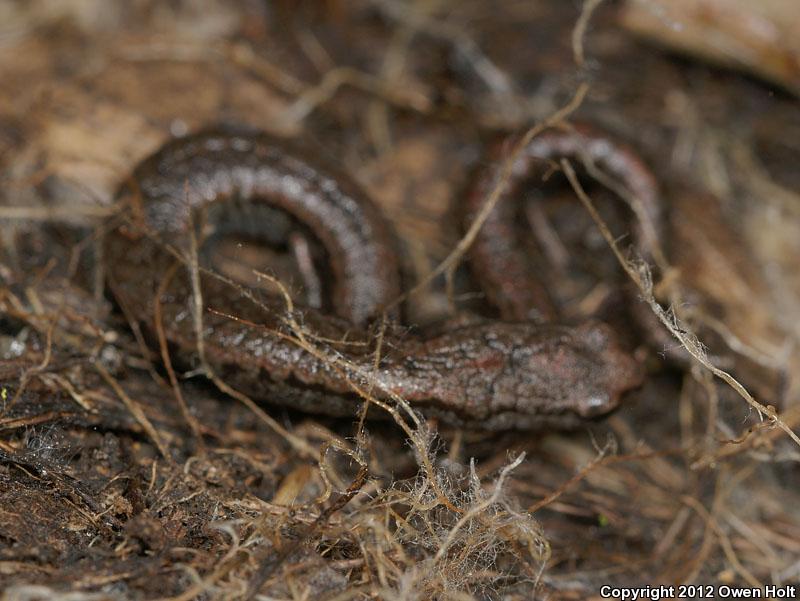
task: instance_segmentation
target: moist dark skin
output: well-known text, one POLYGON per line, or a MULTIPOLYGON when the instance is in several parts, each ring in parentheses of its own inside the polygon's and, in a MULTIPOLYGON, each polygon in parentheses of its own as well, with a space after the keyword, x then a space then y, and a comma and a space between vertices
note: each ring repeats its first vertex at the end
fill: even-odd
MULTIPOLYGON (((586 158, 640 202, 640 214, 633 233, 638 252, 644 259, 648 258, 661 229, 661 214, 657 182, 651 171, 632 149, 598 129, 583 124, 569 130, 551 129, 534 138, 517 159, 501 199, 488 217, 470 249, 470 263, 482 287, 505 319, 532 320, 544 322, 557 320, 557 312, 541 283, 528 249, 520 238, 520 188, 536 174, 545 175, 563 157, 578 163, 586 158), (650 228, 641 227, 646 223, 650 228)), ((514 135, 496 145, 491 166, 479 174, 466 197, 466 221, 471 222, 494 186, 504 162, 518 142, 514 135)))
POLYGON ((119 194, 126 206, 125 225, 111 230, 105 245, 111 291, 127 314, 152 334, 157 290, 168 278, 160 299, 165 335, 184 361, 191 362, 197 351, 187 270, 165 246, 184 252, 188 245, 189 214, 197 224, 204 208, 236 198, 277 207, 302 221, 319 240, 331 258, 334 316, 309 308, 297 308, 293 317, 321 341, 314 344, 343 359, 337 366, 301 348, 291 339, 285 302, 277 298, 246 299, 235 287, 205 274, 200 277, 204 297, 203 338, 207 362, 232 386, 258 399, 290 406, 310 412, 354 417, 360 404, 349 380, 366 387, 366 374, 373 383, 372 394, 383 399, 398 393, 426 415, 439 417, 451 425, 494 430, 571 427, 616 408, 622 392, 641 384, 641 367, 620 349, 607 325, 591 322, 575 327, 520 321, 487 321, 456 328, 430 339, 418 339, 397 335, 390 327, 383 338, 381 363, 375 368, 374 335, 366 325, 400 292, 396 256, 380 212, 351 180, 284 143, 261 134, 203 133, 172 142, 139 165, 119 194))

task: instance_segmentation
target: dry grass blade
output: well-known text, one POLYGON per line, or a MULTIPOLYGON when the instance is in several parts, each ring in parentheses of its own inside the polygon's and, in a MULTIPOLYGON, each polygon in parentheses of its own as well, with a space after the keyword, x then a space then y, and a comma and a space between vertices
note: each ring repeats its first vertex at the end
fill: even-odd
POLYGON ((501 199, 506 188, 515 163, 533 139, 542 132, 564 120, 580 106, 589 90, 589 85, 584 83, 579 86, 574 95, 568 103, 545 120, 533 126, 522 136, 504 162, 499 172, 498 179, 494 187, 466 232, 446 258, 432 271, 408 291, 400 296, 389 308, 397 306, 410 296, 419 292, 429 285, 433 280, 443 274, 447 274, 450 280, 452 272, 473 243, 480 229, 496 205, 501 199))
POLYGON ((579 18, 576 23, 572 33, 572 44, 574 59, 577 66, 582 68, 585 64, 584 45, 584 38, 592 15, 596 9, 604 0, 584 0, 579 18))
POLYGON ((761 414, 765 414, 800 447, 800 438, 778 415, 775 409, 764 405, 755 400, 742 384, 727 372, 718 368, 711 363, 695 337, 691 336, 684 327, 678 324, 674 316, 670 316, 658 303, 653 296, 651 278, 645 265, 635 266, 625 258, 617 242, 596 209, 591 199, 584 190, 570 162, 563 158, 560 163, 565 174, 578 197, 595 222, 622 267, 637 287, 644 300, 652 309, 662 323, 698 363, 725 382, 743 398, 747 403, 761 414))
POLYGON ((157 431, 145 414, 141 407, 136 401, 131 398, 113 376, 98 362, 94 362, 94 368, 100 375, 111 387, 124 404, 131 414, 142 427, 163 457, 169 461, 172 460, 170 453, 157 431))
POLYGON ((168 376, 171 388, 185 420, 189 426, 197 445, 198 450, 201 454, 205 452, 204 444, 199 423, 190 410, 181 389, 171 361, 166 334, 164 329, 161 300, 169 283, 180 264, 175 262, 171 269, 164 274, 159 284, 154 302, 154 323, 163 364, 168 376))
POLYGON ((556 490, 544 498, 528 507, 527 511, 531 513, 535 513, 544 507, 551 504, 563 494, 567 490, 586 477, 587 474, 597 466, 602 464, 608 453, 614 445, 610 440, 600 451, 595 458, 556 490))
MULTIPOLYGON (((293 343, 312 355, 324 361, 337 371, 355 393, 366 402, 377 406, 391 415, 393 419, 404 431, 415 446, 418 456, 430 478, 431 485, 438 491, 439 501, 453 511, 460 511, 439 488, 429 450, 432 436, 416 412, 402 396, 386 389, 373 373, 356 365, 337 353, 328 352, 313 341, 313 332, 308 332, 297 321, 294 316, 294 304, 285 286, 277 279, 267 274, 255 271, 255 275, 268 281, 277 287, 286 305, 285 321, 294 336, 288 336, 279 332, 272 332, 273 335, 280 336, 293 343), (396 407, 379 399, 371 392, 372 388, 381 390, 409 417, 414 427, 410 425, 396 407), (367 386, 362 385, 354 379, 353 374, 361 381, 367 382, 367 386)), ((244 296, 257 304, 261 305, 249 292, 242 290, 244 296)), ((270 310, 262 305, 263 310, 270 310)), ((256 328, 258 324, 250 324, 256 328)))
MULTIPOLYGON (((249 397, 231 387, 218 377, 212 367, 205 358, 203 329, 203 299, 198 258, 198 249, 194 226, 192 222, 190 211, 189 236, 190 244, 188 260, 172 248, 172 253, 185 262, 188 270, 192 289, 193 317, 193 323, 195 331, 197 350, 203 372, 221 391, 238 400, 250 409, 258 418, 286 440, 298 451, 309 457, 314 457, 316 454, 313 448, 305 441, 291 433, 284 428, 249 397)), ((291 301, 286 292, 286 297, 291 301)))
POLYGON ((720 526, 715 517, 700 503, 695 498, 685 496, 681 498, 683 502, 694 509, 714 532, 717 536, 726 556, 742 578, 752 586, 759 589, 763 588, 763 584, 750 573, 741 563, 736 554, 731 544, 730 539, 720 526))
POLYGON ((498 94, 508 94, 512 92, 514 86, 509 76, 492 61, 480 48, 472 38, 459 28, 449 23, 438 20, 429 15, 427 11, 417 6, 391 0, 371 0, 384 14, 405 24, 413 30, 423 32, 446 41, 454 47, 463 56, 489 89, 498 94))
POLYGON ((310 88, 301 94, 294 102, 277 120, 288 125, 293 125, 302 121, 318 107, 328 101, 345 85, 349 85, 378 97, 396 106, 417 112, 426 113, 430 111, 431 106, 430 100, 420 92, 403 88, 393 88, 383 81, 370 74, 348 67, 338 67, 327 72, 317 86, 310 88))
POLYGON ((494 485, 494 488, 491 495, 465 512, 450 531, 447 536, 442 542, 436 554, 433 558, 433 562, 435 563, 441 560, 448 550, 457 536, 459 531, 469 520, 473 519, 499 500, 505 480, 513 469, 520 465, 525 458, 525 454, 523 453, 502 469, 500 475, 494 485))

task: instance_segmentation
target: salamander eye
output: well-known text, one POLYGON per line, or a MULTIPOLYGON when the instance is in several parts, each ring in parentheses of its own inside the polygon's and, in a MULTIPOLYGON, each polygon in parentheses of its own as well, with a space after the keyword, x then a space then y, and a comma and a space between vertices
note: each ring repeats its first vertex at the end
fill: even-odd
POLYGON ((609 395, 605 393, 596 393, 588 395, 580 400, 575 406, 577 413, 582 417, 589 418, 604 414, 614 407, 614 403, 612 403, 609 395))
POLYGON ((597 352, 601 352, 607 348, 610 337, 609 329, 607 325, 597 322, 589 322, 579 326, 576 330, 576 334, 582 342, 587 347, 593 351, 597 352))

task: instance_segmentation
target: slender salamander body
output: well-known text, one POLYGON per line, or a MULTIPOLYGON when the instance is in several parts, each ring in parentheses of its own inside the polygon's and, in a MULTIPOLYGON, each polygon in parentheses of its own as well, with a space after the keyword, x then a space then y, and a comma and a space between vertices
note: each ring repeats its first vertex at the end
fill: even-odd
MULTIPOLYGON (((554 162, 564 158, 590 162, 601 172, 611 176, 617 185, 621 184, 627 195, 638 204, 633 209, 637 214, 634 236, 638 251, 647 259, 660 233, 661 216, 657 182, 650 170, 634 151, 595 128, 582 125, 570 130, 550 129, 535 137, 522 152, 514 165, 502 198, 492 210, 470 249, 470 262, 481 286, 505 319, 552 321, 557 319, 557 312, 542 285, 529 252, 520 237, 524 231, 519 225, 521 188, 537 175, 543 176, 554 162)), ((466 220, 471 221, 480 209, 500 174, 499 166, 517 144, 514 136, 495 147, 496 160, 478 176, 467 197, 466 220)), ((652 312, 646 309, 649 316, 648 324, 652 326, 652 312)))
POLYGON ((306 225, 327 251, 333 283, 333 314, 305 307, 294 316, 328 351, 346 359, 352 368, 342 370, 297 345, 285 324, 286 306, 282 299, 267 297, 254 302, 228 283, 201 272, 204 306, 202 335, 206 359, 226 382, 251 396, 311 412, 355 416, 359 404, 351 383, 376 385, 371 390, 380 399, 398 393, 425 414, 441 417, 446 423, 493 430, 570 427, 616 408, 621 393, 641 383, 641 366, 619 348, 609 327, 596 321, 573 327, 524 321, 491 321, 455 328, 428 340, 399 337, 389 328, 383 342, 384 354, 378 367, 374 366, 374 337, 365 325, 399 294, 398 266, 388 229, 376 207, 351 179, 265 134, 203 133, 173 141, 139 165, 120 192, 126 209, 125 224, 110 231, 105 244, 110 289, 128 317, 153 332, 155 300, 161 284, 162 321, 166 337, 185 360, 192 361, 197 349, 188 271, 167 248, 187 251, 190 225, 200 223, 210 209, 235 200, 278 208, 306 225))

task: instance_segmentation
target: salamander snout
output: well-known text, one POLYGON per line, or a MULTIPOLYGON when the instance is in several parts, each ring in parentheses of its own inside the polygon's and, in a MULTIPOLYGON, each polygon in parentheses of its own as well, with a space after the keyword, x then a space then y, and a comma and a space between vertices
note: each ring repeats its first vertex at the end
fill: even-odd
POLYGON ((604 323, 591 321, 577 327, 573 332, 574 344, 570 347, 574 353, 570 360, 572 364, 570 371, 576 375, 571 404, 571 410, 584 418, 595 417, 606 413, 618 406, 620 394, 640 385, 643 379, 643 369, 639 362, 621 348, 611 328, 604 323))

